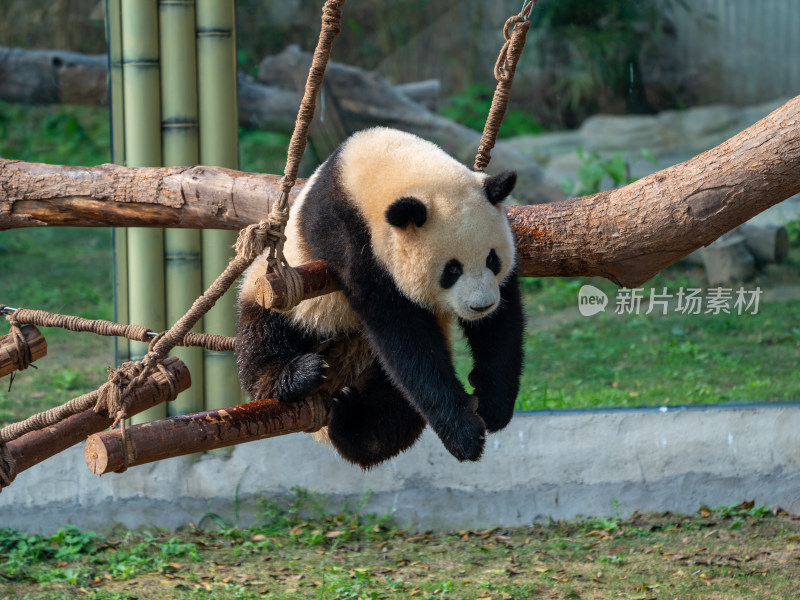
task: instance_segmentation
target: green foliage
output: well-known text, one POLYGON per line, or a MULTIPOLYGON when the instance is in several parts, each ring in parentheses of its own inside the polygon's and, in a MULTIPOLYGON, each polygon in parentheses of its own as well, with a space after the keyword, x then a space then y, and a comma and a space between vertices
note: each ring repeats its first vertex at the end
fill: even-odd
POLYGON ((276 173, 282 173, 285 165, 287 148, 289 144, 290 137, 284 134, 253 129, 239 128, 240 169, 247 172, 276 173))
POLYGON ((760 519, 774 516, 773 508, 762 505, 755 505, 753 501, 737 504, 719 506, 712 509, 713 513, 722 519, 735 518, 741 518, 760 519))
POLYGON ((800 246, 800 218, 796 218, 786 224, 789 242, 791 246, 796 247, 800 246))
POLYGON ((35 162, 89 166, 101 164, 109 161, 110 136, 108 110, 100 107, 48 106, 28 106, 0 102, 0 156, 35 162))
MULTIPOLYGON (((494 86, 478 83, 472 83, 460 92, 450 96, 440 110, 443 115, 467 127, 482 132, 492 101, 494 86)), ((499 138, 510 137, 527 134, 536 134, 544 131, 544 127, 536 121, 534 117, 524 111, 518 110, 509 110, 505 115, 502 126, 498 134, 499 138)))
POLYGON ((537 7, 541 35, 536 38, 537 46, 535 54, 543 63, 554 62, 554 80, 547 83, 547 96, 544 101, 554 113, 553 120, 569 128, 579 125, 585 118, 601 109, 617 108, 620 101, 627 112, 653 112, 643 92, 641 69, 642 60, 659 52, 663 37, 671 31, 664 8, 677 7, 690 11, 688 3, 683 0, 636 0, 542 0, 537 7))
MULTIPOLYGON (((605 181, 609 178, 613 188, 629 184, 636 180, 630 174, 630 166, 629 161, 625 159, 623 153, 616 153, 609 157, 603 157, 597 152, 586 153, 579 146, 576 151, 581 163, 578 173, 578 181, 577 185, 571 178, 565 178, 561 183, 561 188, 566 194, 578 197, 593 194, 602 190, 605 181)), ((656 159, 649 150, 644 149, 640 150, 641 157, 656 165, 656 159)))
POLYGON ((81 532, 73 526, 69 525, 58 531, 55 535, 48 537, 37 534, 30 535, 16 530, 0 529, 0 560, 0 577, 8 579, 30 578, 39 581, 65 581, 76 583, 84 580, 88 571, 84 569, 74 569, 64 570, 56 568, 42 568, 43 563, 67 561, 74 561, 93 554, 96 550, 96 543, 102 539, 93 532, 81 532))

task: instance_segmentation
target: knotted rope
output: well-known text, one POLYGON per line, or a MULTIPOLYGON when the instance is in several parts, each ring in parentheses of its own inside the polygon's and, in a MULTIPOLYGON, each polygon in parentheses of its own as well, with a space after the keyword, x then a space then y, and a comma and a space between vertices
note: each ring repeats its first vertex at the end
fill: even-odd
MULTIPOLYGON (((14 362, 14 366, 15 370, 20 371, 26 369, 31 365, 33 360, 32 351, 21 329, 22 322, 18 320, 15 314, 6 314, 6 320, 10 323, 10 328, 8 336, 15 346, 16 352, 16 358, 14 362)), ((0 312, 2 312, 2 306, 0 306, 0 312)), ((14 374, 12 372, 12 381, 14 374)))
MULTIPOLYGON (((123 325, 103 320, 89 320, 74 316, 20 308, 13 308, 0 304, 0 313, 6 313, 6 318, 10 323, 12 318, 19 324, 27 324, 45 327, 56 327, 78 332, 87 332, 99 335, 122 337, 135 341, 150 342, 157 334, 149 328, 138 325, 123 325)), ((182 346, 201 347, 215 351, 234 351, 235 338, 222 335, 190 332, 177 344, 182 346)), ((22 342, 31 348, 23 334, 22 342)), ((24 368, 14 366, 17 371, 24 368)), ((256 223, 250 227, 259 227, 256 223)), ((267 244, 258 247, 264 248, 267 244)))
MULTIPOLYGON (((148 342, 154 334, 150 329, 137 325, 123 325, 104 320, 91 320, 75 316, 51 313, 46 311, 17 308, 12 313, 5 316, 10 323, 12 318, 21 323, 32 324, 45 327, 55 327, 77 332, 89 332, 105 336, 117 336, 144 342, 148 342)), ((11 310, 4 305, 0 305, 0 312, 11 310)))
POLYGON ((530 27, 530 22, 529 18, 537 0, 527 0, 520 13, 509 18, 505 23, 503 33, 505 40, 495 65, 494 72, 497 84, 473 168, 476 171, 483 171, 491 159, 491 152, 493 148, 506 111, 517 63, 525 44, 527 33, 530 27))

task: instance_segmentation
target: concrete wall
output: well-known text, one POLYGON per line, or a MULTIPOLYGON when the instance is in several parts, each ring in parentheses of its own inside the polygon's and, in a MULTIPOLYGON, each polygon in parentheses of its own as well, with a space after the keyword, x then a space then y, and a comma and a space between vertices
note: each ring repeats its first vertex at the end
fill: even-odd
POLYGON ((402 525, 416 529, 528 524, 542 518, 562 519, 582 515, 614 515, 616 501, 623 516, 636 510, 694 512, 703 504, 714 506, 754 499, 758 504, 779 505, 792 512, 800 511, 800 404, 750 406, 525 413, 517 415, 505 431, 489 437, 484 458, 477 464, 458 464, 429 431, 412 450, 367 473, 340 460, 333 450, 302 433, 253 443, 197 457, 184 457, 133 468, 123 474, 93 476, 85 466, 81 445, 23 473, 0 496, 0 526, 50 532, 67 523, 102 531, 119 522, 131 528, 143 525, 173 528, 202 520, 209 511, 232 519, 235 491, 239 485, 240 525, 252 524, 260 496, 282 494, 297 486, 329 495, 335 508, 346 498, 354 502, 371 490, 367 510, 382 513, 391 510, 402 525))

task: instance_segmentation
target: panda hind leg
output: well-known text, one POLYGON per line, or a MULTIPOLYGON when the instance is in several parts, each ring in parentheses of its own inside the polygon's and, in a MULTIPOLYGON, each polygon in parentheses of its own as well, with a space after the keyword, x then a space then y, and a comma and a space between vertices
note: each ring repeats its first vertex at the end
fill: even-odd
POLYGON ((313 352, 314 340, 290 322, 284 314, 266 310, 252 302, 240 301, 239 307, 240 311, 235 350, 240 381, 242 386, 252 399, 274 398, 280 401, 294 401, 313 394, 324 382, 327 365, 321 355, 313 352))
POLYGON ((379 365, 375 364, 367 375, 361 378, 362 383, 358 387, 344 388, 334 399, 329 416, 328 433, 330 441, 343 458, 363 468, 368 469, 395 456, 408 448, 418 439, 426 424, 424 420, 389 380, 379 365))

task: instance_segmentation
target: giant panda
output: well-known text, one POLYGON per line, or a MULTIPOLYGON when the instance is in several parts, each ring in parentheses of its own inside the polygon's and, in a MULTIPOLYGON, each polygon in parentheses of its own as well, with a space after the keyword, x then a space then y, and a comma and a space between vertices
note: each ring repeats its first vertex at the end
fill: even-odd
POLYGON ((265 271, 266 257, 258 258, 243 277, 239 295, 239 319, 235 349, 241 385, 252 397, 291 402, 324 390, 333 397, 326 436, 344 458, 366 469, 386 460, 413 445, 427 423, 454 457, 462 461, 478 461, 484 448, 485 434, 505 427, 512 415, 522 367, 523 315, 515 269, 515 244, 501 204, 515 186, 516 174, 510 170, 491 177, 468 169, 435 145, 414 135, 387 128, 372 128, 352 135, 315 171, 292 206, 286 230, 285 257, 293 266, 321 258, 329 263, 343 291, 305 301, 284 313, 262 309, 255 301, 255 280, 265 271), (468 378, 475 394, 468 394, 455 375, 448 333, 453 315, 457 318, 472 352, 474 365, 468 378))

